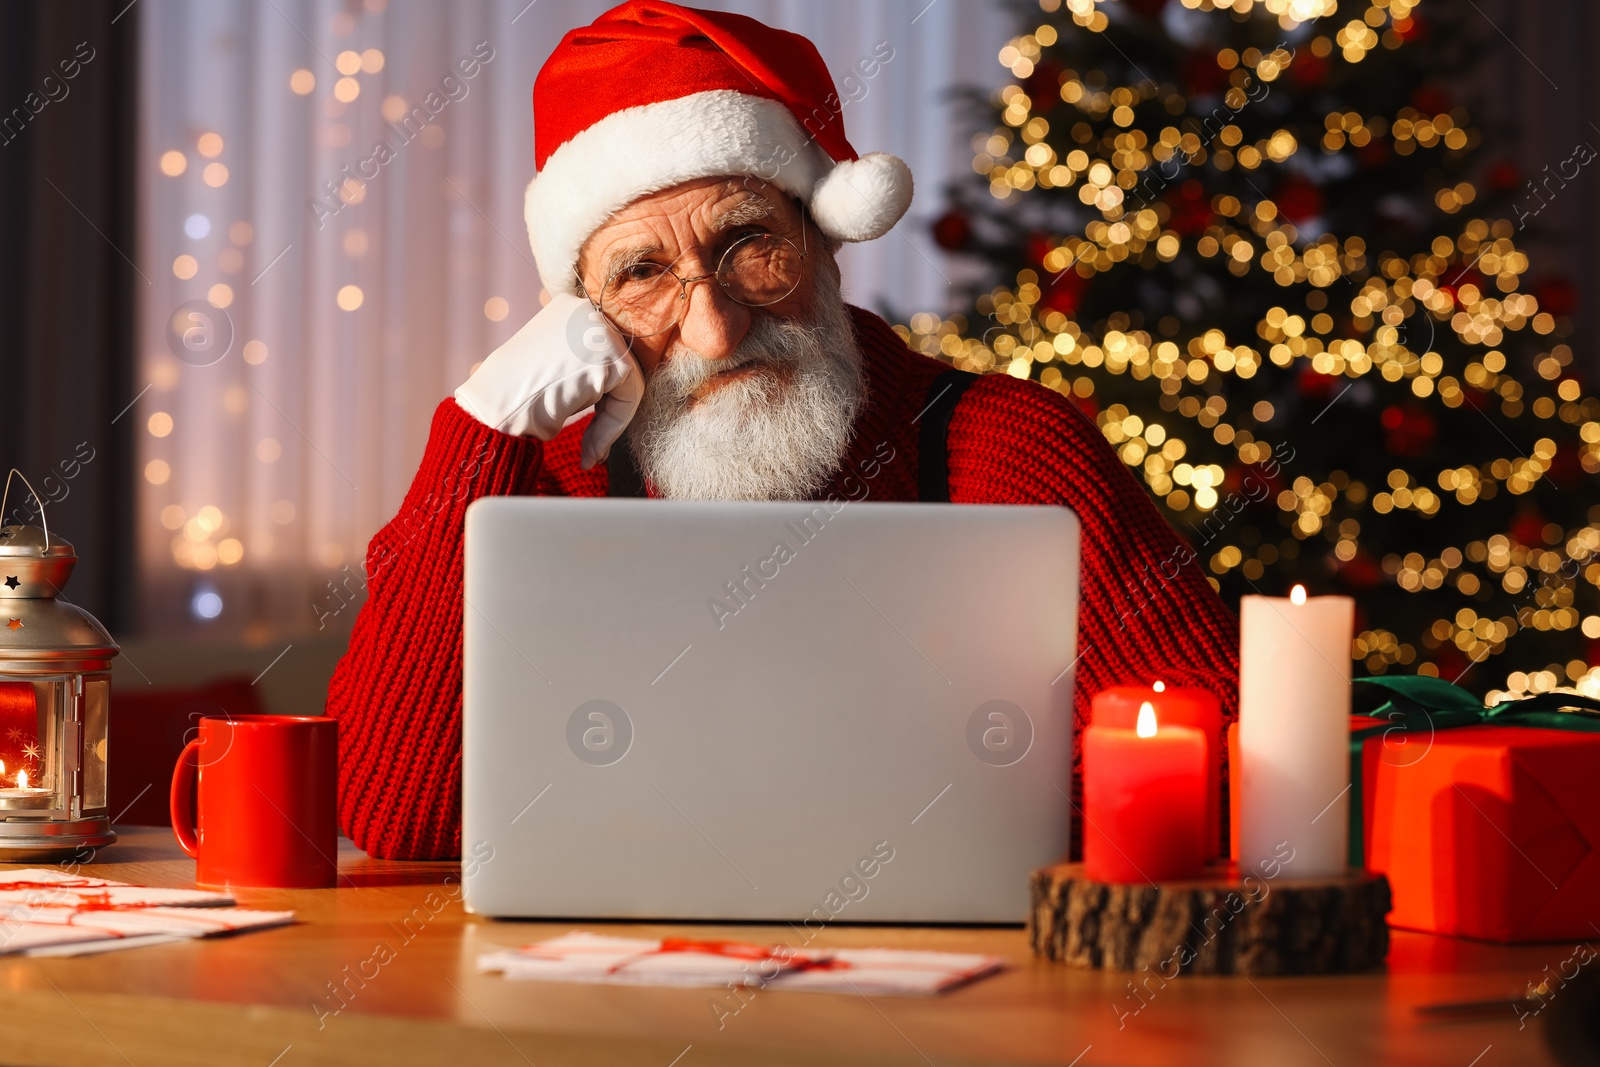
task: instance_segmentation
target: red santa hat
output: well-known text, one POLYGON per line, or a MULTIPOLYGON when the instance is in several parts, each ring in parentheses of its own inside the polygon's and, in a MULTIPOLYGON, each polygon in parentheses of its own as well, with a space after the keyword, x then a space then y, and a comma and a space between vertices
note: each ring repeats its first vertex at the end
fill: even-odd
POLYGON ((857 154, 845 136, 840 99, 825 64, 810 40, 742 15, 689 8, 659 0, 629 0, 563 37, 539 73, 533 91, 536 175, 525 195, 525 218, 541 279, 552 292, 576 293, 575 265, 584 242, 612 213, 640 197, 696 178, 728 175, 759 177, 799 199, 823 233, 843 241, 867 241, 885 234, 904 214, 912 198, 912 177, 904 161, 885 153, 857 154))

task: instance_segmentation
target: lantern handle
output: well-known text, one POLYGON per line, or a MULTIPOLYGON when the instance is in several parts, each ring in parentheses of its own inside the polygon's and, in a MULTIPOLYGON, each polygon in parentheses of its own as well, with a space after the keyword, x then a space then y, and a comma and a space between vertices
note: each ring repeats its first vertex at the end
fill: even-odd
POLYGON ((40 516, 45 536, 45 543, 41 553, 47 552, 49 547, 48 525, 43 498, 39 496, 26 477, 19 469, 13 467, 8 474, 3 492, 0 492, 0 523, 3 523, 6 512, 6 504, 9 494, 9 488, 13 477, 21 478, 33 498, 40 504, 40 516))

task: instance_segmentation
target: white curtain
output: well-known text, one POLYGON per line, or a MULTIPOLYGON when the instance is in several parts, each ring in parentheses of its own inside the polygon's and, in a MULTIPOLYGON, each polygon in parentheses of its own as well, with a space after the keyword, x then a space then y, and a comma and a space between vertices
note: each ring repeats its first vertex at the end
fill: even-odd
MULTIPOLYGON (((254 642, 349 626, 361 595, 360 562, 370 535, 395 511, 420 459, 432 410, 482 359, 538 310, 540 287, 522 221, 522 193, 532 173, 531 87, 537 71, 561 36, 612 5, 586 0, 436 0, 146 0, 135 9, 143 24, 140 185, 142 290, 140 395, 122 417, 137 420, 141 482, 137 513, 144 630, 166 634, 201 632, 254 642), (428 127, 413 117, 433 92, 428 127)), ((1001 84, 996 52, 1016 28, 991 0, 746 0, 704 5, 737 10, 812 38, 839 82, 849 73, 860 83, 844 110, 847 133, 859 151, 888 150, 907 160, 917 180, 917 201, 893 234, 844 253, 847 296, 864 307, 944 311, 955 270, 927 237, 944 182, 970 173, 970 134, 945 101, 952 84, 1001 84), (861 79, 856 64, 888 46, 893 55, 871 79, 861 79)))

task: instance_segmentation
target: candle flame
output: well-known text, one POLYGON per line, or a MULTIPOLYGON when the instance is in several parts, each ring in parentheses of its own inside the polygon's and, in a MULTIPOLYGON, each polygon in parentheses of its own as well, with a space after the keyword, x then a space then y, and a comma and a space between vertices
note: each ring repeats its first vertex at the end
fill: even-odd
POLYGON ((1158 693, 1165 692, 1165 685, 1163 681, 1158 680, 1153 683, 1153 690, 1158 693))
POLYGON ((28 788, 27 771, 24 769, 18 771, 16 778, 18 788, 23 789, 28 788))
POLYGON ((1136 735, 1142 738, 1153 737, 1157 731, 1157 727, 1155 711, 1153 704, 1145 701, 1141 706, 1138 715, 1136 727, 1136 735))
POLYGON ((1298 605, 1306 604, 1307 594, 1304 586, 1298 584, 1293 587, 1290 596, 1291 603, 1298 605))

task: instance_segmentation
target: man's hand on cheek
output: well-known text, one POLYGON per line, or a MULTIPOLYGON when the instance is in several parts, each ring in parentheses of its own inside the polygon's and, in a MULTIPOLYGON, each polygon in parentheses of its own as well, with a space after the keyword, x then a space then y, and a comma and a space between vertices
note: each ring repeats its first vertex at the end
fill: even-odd
POLYGON ((587 300, 571 295, 556 295, 508 341, 492 353, 454 395, 457 403, 477 420, 504 433, 550 440, 573 418, 592 406, 596 414, 582 442, 582 466, 586 469, 603 460, 635 414, 644 394, 644 376, 626 341, 587 300))

